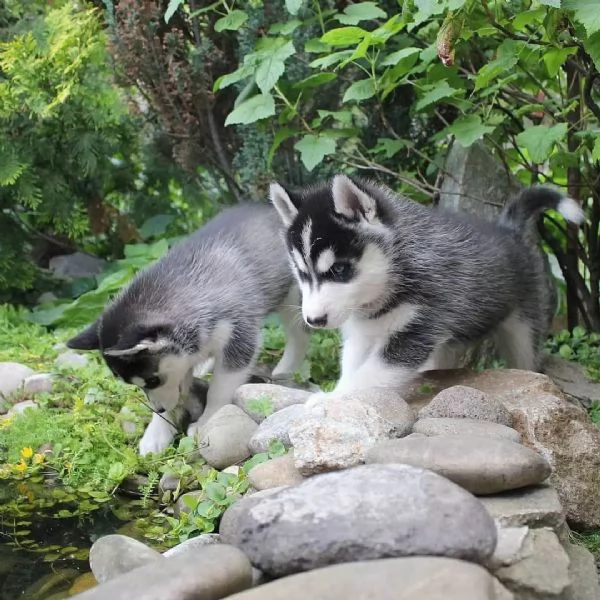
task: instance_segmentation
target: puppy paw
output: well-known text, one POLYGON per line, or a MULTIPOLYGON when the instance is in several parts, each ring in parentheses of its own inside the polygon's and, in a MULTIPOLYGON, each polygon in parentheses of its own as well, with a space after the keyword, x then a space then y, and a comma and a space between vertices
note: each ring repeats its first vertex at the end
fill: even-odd
POLYGON ((157 420, 155 416, 146 429, 139 443, 139 452, 142 457, 150 453, 159 453, 169 447, 173 440, 176 432, 173 427, 161 419, 157 420))
POLYGON ((326 392, 323 391, 314 393, 309 397, 305 403, 305 406, 309 411, 313 408, 317 407, 327 401, 338 397, 338 395, 333 392, 326 392))

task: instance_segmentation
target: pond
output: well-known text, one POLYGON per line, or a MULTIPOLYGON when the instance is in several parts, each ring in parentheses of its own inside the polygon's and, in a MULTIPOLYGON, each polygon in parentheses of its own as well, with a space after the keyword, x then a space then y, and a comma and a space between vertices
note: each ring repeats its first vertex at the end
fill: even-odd
POLYGON ((116 496, 90 512, 77 515, 77 501, 73 502, 71 494, 59 487, 55 487, 50 494, 47 485, 28 482, 0 483, 0 600, 60 600, 81 591, 94 579, 80 576, 90 572, 88 557, 91 544, 101 536, 117 532, 126 534, 149 543, 135 526, 135 518, 146 515, 156 507, 153 503, 145 503, 122 496, 116 496), (51 498, 56 491, 63 492, 57 496, 69 498, 65 503, 51 498), (35 496, 35 503, 30 502, 35 496))

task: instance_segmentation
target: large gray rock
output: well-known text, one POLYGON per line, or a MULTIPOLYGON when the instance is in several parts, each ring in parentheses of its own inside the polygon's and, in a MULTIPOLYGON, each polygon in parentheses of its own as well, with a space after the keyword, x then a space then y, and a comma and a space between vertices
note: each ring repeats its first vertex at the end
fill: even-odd
POLYGON ((577 400, 587 409, 592 402, 600 400, 600 383, 591 381, 584 368, 577 363, 566 360, 556 355, 548 355, 544 360, 543 368, 545 373, 556 383, 565 394, 577 400))
POLYGON ((6 397, 22 388, 25 381, 28 377, 34 374, 33 369, 19 363, 11 362, 0 362, 0 398, 6 397))
POLYGON ((426 418, 420 419, 413 425, 413 432, 417 433, 421 433, 429 437, 433 436, 454 435, 475 435, 497 437, 503 438, 518 443, 521 441, 521 435, 515 430, 509 427, 495 423, 475 419, 459 418, 426 418))
POLYGON ((490 496, 481 497, 480 500, 493 518, 504 527, 515 527, 528 526, 533 528, 548 527, 559 533, 565 526, 565 515, 564 510, 560 503, 556 490, 548 485, 541 485, 490 496))
POLYGON ((511 428, 513 419, 509 411, 497 400, 484 392, 468 386, 456 385, 441 391, 432 399, 430 403, 419 412, 419 418, 432 417, 443 417, 476 419, 501 424, 511 428))
POLYGON ((410 557, 356 562, 326 567, 280 579, 251 590, 231 596, 228 600, 373 600, 512 600, 513 596, 506 590, 482 567, 465 561, 438 557, 410 557))
POLYGON ((57 277, 65 279, 71 279, 87 277, 93 277, 102 272, 106 264, 105 260, 80 252, 76 252, 71 254, 56 256, 50 259, 49 264, 49 270, 57 277))
POLYGON ((168 559, 161 558, 160 569, 155 562, 136 569, 74 597, 80 600, 202 600, 219 600, 246 589, 252 585, 252 568, 247 558, 236 548, 223 544, 212 544, 195 548, 168 559))
POLYGON ((25 400, 16 403, 8 410, 8 416, 13 416, 18 414, 22 414, 24 412, 29 409, 35 409, 39 408, 38 404, 32 400, 25 400))
POLYGON ((530 530, 528 526, 503 528, 497 524, 498 532, 498 540, 493 555, 487 560, 485 565, 490 571, 494 571, 499 568, 509 566, 520 560, 524 556, 523 551, 524 545, 530 530))
POLYGON ((161 554, 135 539, 120 534, 112 534, 101 537, 92 545, 89 555, 90 567, 98 583, 102 583, 114 579, 127 572, 150 563, 164 560, 161 554))
POLYGON ((229 404, 219 409, 206 423, 201 429, 198 444, 200 454, 208 464, 217 469, 222 469, 244 460, 250 456, 249 442, 257 427, 256 423, 243 411, 239 407, 229 404))
POLYGON ((207 545, 221 543, 221 539, 219 534, 214 534, 204 534, 188 539, 181 543, 165 551, 162 555, 166 558, 171 558, 180 554, 192 551, 199 547, 202 547, 207 545))
POLYGON ((51 393, 53 384, 52 379, 53 378, 52 374, 46 373, 40 373, 31 375, 25 379, 23 386, 25 391, 30 394, 43 393, 51 393))
POLYGON ((311 393, 305 390, 291 388, 280 385, 265 383, 249 383, 241 386, 237 389, 234 395, 233 403, 239 407, 258 423, 264 421, 266 417, 287 407, 296 404, 304 404, 311 395, 311 393), (257 405, 261 407, 265 410, 257 410, 257 405))
POLYGON ((570 585, 569 566, 569 559, 557 537, 552 531, 545 529, 536 529, 529 532, 522 551, 522 558, 510 566, 498 568, 494 573, 499 580, 521 600, 562 600, 570 585))
POLYGON ((240 515, 231 541, 245 552, 255 566, 270 576, 280 576, 337 563, 417 555, 445 556, 483 562, 492 554, 496 544, 496 528, 492 519, 477 499, 451 482, 431 472, 404 465, 366 465, 338 472, 318 475, 296 486, 286 488, 256 503, 240 515))
POLYGON ((585 548, 579 545, 571 544, 566 544, 566 551, 570 561, 569 569, 569 573, 571 581, 571 588, 568 600, 600 600, 600 586, 594 556, 585 548))
POLYGON ((537 484, 542 482, 550 475, 551 469, 546 460, 534 451, 507 439, 474 435, 432 436, 422 439, 397 439, 380 442, 367 452, 366 463, 400 463, 431 470, 447 478, 473 493, 481 495, 501 492, 537 484))
POLYGON ((261 423, 248 444, 252 454, 268 452, 270 443, 275 440, 281 441, 286 448, 291 447, 289 432, 292 427, 297 423, 303 422, 307 417, 306 407, 302 404, 293 404, 276 412, 265 419, 261 423))
POLYGON ((291 485, 295 485, 302 482, 304 478, 295 467, 293 449, 284 455, 257 465, 250 470, 248 474, 248 479, 251 485, 258 490, 262 490, 272 488, 291 485))

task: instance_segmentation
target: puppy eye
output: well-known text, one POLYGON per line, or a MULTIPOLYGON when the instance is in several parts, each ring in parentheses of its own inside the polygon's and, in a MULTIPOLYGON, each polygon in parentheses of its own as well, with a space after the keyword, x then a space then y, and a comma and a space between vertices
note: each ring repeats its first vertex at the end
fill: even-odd
POLYGON ((154 376, 145 380, 145 388, 148 389, 154 389, 160 386, 161 385, 161 381, 159 377, 158 376, 154 376))
POLYGON ((334 278, 339 281, 344 281, 348 280, 351 274, 352 267, 349 263, 345 262, 335 262, 330 269, 330 272, 334 278))

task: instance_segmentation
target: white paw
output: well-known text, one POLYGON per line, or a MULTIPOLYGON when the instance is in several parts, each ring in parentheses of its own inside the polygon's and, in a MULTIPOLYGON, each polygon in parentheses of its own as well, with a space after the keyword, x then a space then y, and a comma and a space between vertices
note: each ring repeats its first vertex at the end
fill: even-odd
POLYGON ((157 421, 155 416, 146 429, 139 443, 139 452, 141 456, 151 453, 159 453, 169 447, 173 440, 176 432, 173 427, 161 419, 158 420, 157 421))
POLYGON ((195 437, 199 438, 199 434, 201 427, 198 421, 192 423, 188 426, 186 434, 190 437, 195 437))
POLYGON ((309 411, 313 408, 318 406, 327 401, 338 397, 338 395, 333 392, 325 392, 321 391, 312 394, 305 403, 305 406, 309 411))

